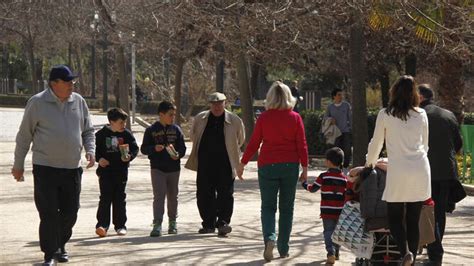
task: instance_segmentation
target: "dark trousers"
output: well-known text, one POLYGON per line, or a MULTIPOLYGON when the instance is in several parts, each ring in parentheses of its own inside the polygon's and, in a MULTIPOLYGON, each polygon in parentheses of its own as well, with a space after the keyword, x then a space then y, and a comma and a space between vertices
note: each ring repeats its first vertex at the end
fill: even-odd
POLYGON ((416 257, 419 240, 419 222, 421 210, 423 202, 410 202, 406 203, 400 202, 387 202, 387 209, 389 226, 391 235, 392 235, 397 243, 398 248, 402 257, 407 253, 407 243, 408 245, 408 250, 416 257))
POLYGON ((97 212, 97 223, 96 228, 101 227, 108 229, 110 224, 110 216, 111 206, 112 204, 112 209, 114 229, 117 230, 122 228, 126 228, 125 224, 127 220, 126 211, 126 195, 125 190, 127 182, 128 172, 126 168, 125 170, 113 172, 111 171, 104 171, 99 174, 100 196, 99 204, 97 212))
POLYGON ((225 224, 230 224, 233 211, 234 200, 233 196, 234 188, 234 179, 232 176, 232 170, 228 167, 219 168, 217 163, 212 167, 205 167, 199 166, 197 176, 197 203, 202 222, 203 228, 215 228, 225 224))
POLYGON ((342 149, 344 153, 344 160, 343 167, 346 168, 350 165, 352 158, 352 133, 348 132, 346 133, 342 133, 342 135, 335 139, 335 146, 336 146, 342 149))
POLYGON ((33 165, 34 187, 34 194, 35 204, 40 216, 39 236, 41 249, 44 254, 45 259, 51 259, 53 255, 59 248, 63 248, 70 238, 72 234, 72 229, 77 219, 77 214, 79 206, 81 186, 82 168, 72 169, 64 169, 38 165, 33 165))
POLYGON ((442 244, 442 240, 444 235, 446 220, 446 212, 450 186, 450 181, 431 181, 432 189, 432 198, 435 203, 435 235, 436 241, 428 245, 428 255, 430 260, 433 261, 441 262, 443 257, 444 251, 442 244))

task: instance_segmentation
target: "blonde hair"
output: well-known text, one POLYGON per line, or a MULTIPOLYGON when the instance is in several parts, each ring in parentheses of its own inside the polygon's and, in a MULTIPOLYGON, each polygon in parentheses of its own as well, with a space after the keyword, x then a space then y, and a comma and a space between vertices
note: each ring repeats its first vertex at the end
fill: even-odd
POLYGON ((273 109, 285 110, 286 109, 292 109, 296 103, 296 99, 292 96, 290 88, 286 85, 279 81, 275 81, 272 85, 267 93, 265 102, 265 106, 266 110, 273 109))

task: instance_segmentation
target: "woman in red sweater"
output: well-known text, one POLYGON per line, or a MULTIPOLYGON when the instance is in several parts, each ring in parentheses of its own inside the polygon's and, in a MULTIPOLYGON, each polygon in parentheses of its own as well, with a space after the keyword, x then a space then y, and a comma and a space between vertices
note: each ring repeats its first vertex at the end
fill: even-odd
POLYGON ((299 180, 307 180, 308 153, 303 122, 299 114, 293 111, 295 101, 288 86, 280 82, 275 82, 271 87, 266 96, 266 111, 261 114, 257 120, 251 139, 244 153, 236 174, 242 179, 244 168, 252 156, 260 149, 258 160, 258 176, 261 198, 261 217, 263 236, 265 244, 264 258, 267 262, 273 259, 273 250, 276 240, 280 257, 288 257, 289 239, 292 227, 293 214, 296 186, 298 179, 300 163, 303 169, 299 180), (278 241, 275 231, 275 215, 277 208, 277 198, 279 194, 279 224, 278 241))

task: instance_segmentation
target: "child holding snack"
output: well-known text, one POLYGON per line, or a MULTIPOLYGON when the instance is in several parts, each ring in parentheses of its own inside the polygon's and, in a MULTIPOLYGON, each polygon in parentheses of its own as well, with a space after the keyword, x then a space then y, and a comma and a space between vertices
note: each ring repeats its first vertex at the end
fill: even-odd
POLYGON ((180 170, 180 160, 185 154, 186 149, 184 141, 184 137, 180 127, 174 123, 176 112, 176 108, 171 102, 163 101, 158 105, 159 120, 146 129, 141 147, 141 152, 149 157, 151 169, 151 178, 154 196, 153 205, 153 228, 150 234, 151 237, 158 237, 162 235, 162 225, 164 209, 165 196, 167 199, 167 209, 169 221, 168 226, 168 234, 177 234, 177 226, 176 222, 177 214, 177 208, 178 190, 180 170))
POLYGON ((127 220, 126 211, 126 195, 125 190, 127 182, 129 162, 137 156, 138 152, 138 146, 134 137, 130 131, 125 128, 128 114, 119 108, 113 108, 108 111, 107 116, 110 124, 105 126, 96 133, 96 155, 99 165, 96 172, 99 178, 100 192, 100 199, 97 214, 96 234, 101 237, 106 237, 110 222, 110 210, 111 204, 113 209, 113 224, 118 235, 124 235, 128 232, 125 224, 127 220))

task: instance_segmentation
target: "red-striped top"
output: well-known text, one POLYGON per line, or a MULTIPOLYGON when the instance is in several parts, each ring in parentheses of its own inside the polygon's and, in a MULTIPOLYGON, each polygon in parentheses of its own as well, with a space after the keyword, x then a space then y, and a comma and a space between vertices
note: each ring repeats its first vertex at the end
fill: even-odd
POLYGON ((302 183, 304 188, 311 192, 315 192, 321 188, 321 201, 320 205, 321 211, 321 218, 326 219, 338 219, 344 205, 345 201, 345 193, 347 185, 347 178, 340 169, 330 168, 329 170, 320 174, 313 184, 302 183))

